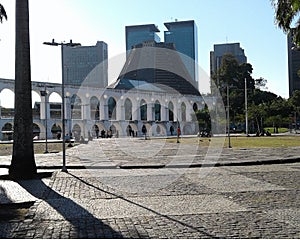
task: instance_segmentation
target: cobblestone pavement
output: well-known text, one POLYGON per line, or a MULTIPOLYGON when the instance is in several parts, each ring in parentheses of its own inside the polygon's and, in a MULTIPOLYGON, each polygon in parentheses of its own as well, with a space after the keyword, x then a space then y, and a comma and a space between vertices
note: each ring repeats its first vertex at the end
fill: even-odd
MULTIPOLYGON (((104 141, 99 140, 67 150, 68 166, 85 166, 87 169, 72 169, 67 173, 56 170, 47 178, 15 182, 0 179, 0 210, 14 206, 19 212, 18 217, 0 219, 0 238, 7 238, 300 238, 300 162, 244 166, 198 167, 190 168, 184 167, 191 155, 197 164, 204 160, 204 149, 179 149, 176 144, 162 144, 158 141, 148 142, 137 140, 125 142, 112 140, 104 141), (176 153, 175 160, 170 164, 170 152, 176 153), (120 166, 129 166, 132 168, 120 168, 120 166)), ((234 162, 296 158, 298 148, 284 149, 244 150, 232 149, 224 150, 218 162, 234 162)), ((38 165, 43 166, 61 162, 61 154, 37 156, 38 165)), ((4 165, 5 159, 0 161, 4 165)))
MULTIPOLYGON (((119 139, 100 139, 91 141, 87 144, 82 144, 72 148, 68 148, 66 153, 67 165, 70 168, 136 168, 140 167, 144 168, 149 167, 197 167, 200 165, 219 165, 223 166, 234 165, 258 164, 272 162, 300 162, 300 147, 264 148, 223 148, 224 138, 211 138, 213 139, 209 147, 200 147, 197 141, 193 144, 183 144, 169 143, 162 139, 157 139, 145 140, 137 138, 121 138, 119 139)), ((36 154, 35 159, 38 167, 42 169, 52 168, 60 169, 62 164, 62 153, 40 154, 36 154)), ((0 167, 7 168, 10 164, 11 156, 0 156, 0 167)), ((208 142, 208 139, 203 140, 208 142)))

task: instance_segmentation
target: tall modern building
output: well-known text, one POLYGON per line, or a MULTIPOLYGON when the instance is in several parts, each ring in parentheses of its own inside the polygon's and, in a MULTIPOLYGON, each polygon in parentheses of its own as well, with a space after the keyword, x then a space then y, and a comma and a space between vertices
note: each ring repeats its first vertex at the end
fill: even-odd
POLYGON ((126 35, 126 45, 127 57, 129 52, 135 45, 142 43, 146 41, 151 41, 160 42, 160 38, 157 33, 160 32, 157 26, 153 24, 147 24, 145 25, 139 25, 127 26, 125 27, 126 35))
POLYGON ((216 73, 219 68, 221 64, 223 55, 227 54, 231 54, 237 59, 240 64, 243 63, 247 63, 247 57, 245 56, 244 49, 243 50, 240 46, 240 43, 227 43, 225 44, 215 44, 214 46, 214 50, 210 52, 210 62, 211 76, 216 73))
POLYGON ((294 44, 293 43, 292 38, 289 34, 287 38, 288 52, 288 62, 289 82, 289 96, 293 96, 292 95, 295 90, 300 90, 300 78, 298 73, 300 69, 300 49, 298 49, 294 48, 294 44))
POLYGON ((108 84, 108 63, 107 65, 108 53, 107 44, 102 41, 98 41, 95 46, 91 46, 69 47, 65 46, 64 49, 63 60, 64 70, 64 81, 66 85, 85 85, 105 88, 108 84))
MULTIPOLYGON (((164 31, 164 42, 168 44, 174 44, 175 50, 182 54, 181 58, 187 70, 190 75, 191 82, 198 90, 198 72, 197 68, 198 56, 197 33, 197 26, 193 20, 185 21, 176 21, 174 22, 169 22, 164 24, 168 31, 164 31)), ((160 39, 157 33, 160 32, 156 25, 152 24, 148 24, 146 25, 142 25, 126 26, 126 45, 127 57, 129 56, 129 52, 134 46, 148 42, 155 41, 153 42, 159 43, 160 39)))
POLYGON ((168 30, 164 32, 164 41, 167 43, 174 43, 176 50, 181 53, 188 57, 181 57, 193 81, 193 85, 198 89, 198 72, 197 65, 198 61, 197 26, 193 20, 185 21, 176 21, 174 22, 169 22, 164 24, 168 30))

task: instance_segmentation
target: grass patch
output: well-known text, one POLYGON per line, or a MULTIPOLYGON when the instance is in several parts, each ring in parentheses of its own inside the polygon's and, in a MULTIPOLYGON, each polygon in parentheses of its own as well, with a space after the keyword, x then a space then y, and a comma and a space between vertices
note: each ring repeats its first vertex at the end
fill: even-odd
MULTIPOLYGON (((13 144, 11 143, 7 143, 9 144, 0 144, 0 156, 7 156, 12 155, 13 148, 13 144)), ((48 141, 48 152, 61 152, 62 150, 62 143, 49 143, 48 141)), ((40 154, 44 153, 46 148, 44 147, 46 146, 45 143, 34 143, 34 153, 36 154, 40 154)), ((68 144, 66 142, 66 149, 68 148, 68 144)))
MULTIPOLYGON (((278 133, 284 133, 289 132, 289 129, 287 128, 278 128, 278 133)), ((264 130, 267 131, 269 131, 272 135, 274 132, 274 128, 272 127, 265 127, 264 130)))
MULTIPOLYGON (((230 138, 232 148, 277 148, 296 147, 300 146, 300 136, 282 136, 260 137, 250 137, 239 136, 230 138)), ((224 141, 224 148, 228 148, 228 139, 226 136, 225 142, 224 139, 225 138, 217 137, 212 140, 208 138, 199 138, 180 138, 180 144, 193 144, 197 145, 204 147, 208 147, 211 143, 218 142, 218 147, 224 141)), ((176 143, 176 139, 166 139, 166 142, 171 143, 176 143)))
MULTIPOLYGON (((275 148, 296 147, 300 146, 300 136, 273 136, 269 137, 231 137, 231 144, 233 148, 275 148)), ((227 144, 226 147, 228 144, 228 139, 226 138, 225 144, 227 144)))

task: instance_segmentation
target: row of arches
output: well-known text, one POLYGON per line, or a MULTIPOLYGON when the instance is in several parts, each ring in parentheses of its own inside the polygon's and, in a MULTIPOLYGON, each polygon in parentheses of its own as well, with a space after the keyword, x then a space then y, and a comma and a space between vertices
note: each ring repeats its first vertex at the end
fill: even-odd
MULTIPOLYGON (((0 99, 1 107, 6 108, 14 108, 14 99, 15 99, 13 90, 6 88, 5 88, 0 91, 0 99)), ((62 99, 60 93, 56 92, 51 92, 48 97, 48 101, 54 103, 61 103, 62 101, 62 99)), ((41 102, 41 99, 42 97, 40 92, 32 90, 32 106, 34 109, 34 104, 37 102, 41 102)))
MULTIPOLYGON (((125 115, 124 120, 140 120, 145 121, 149 120, 147 113, 149 107, 150 107, 144 99, 141 99, 138 106, 134 110, 132 101, 127 97, 124 102, 124 109, 125 115), (133 111, 140 111, 136 116, 140 116, 139 119, 133 119, 133 111)), ((173 102, 169 101, 166 105, 162 105, 159 100, 156 100, 153 107, 154 121, 162 121, 162 111, 163 107, 167 109, 167 121, 177 121, 174 118, 174 114, 175 110, 173 102)), ((117 103, 115 98, 111 97, 108 100, 108 120, 116 120, 117 103)), ((91 102, 91 118, 97 120, 98 120, 99 116, 100 103, 95 104, 96 102, 94 99, 93 105, 91 102)), ((187 121, 187 109, 186 105, 183 101, 180 106, 181 111, 181 121, 187 121)), ((192 109, 195 111, 199 108, 195 102, 192 109)))
MULTIPOLYGON (((72 94, 67 91, 66 102, 66 110, 68 113, 68 119, 79 119, 102 120, 131 120, 154 121, 176 121, 178 118, 182 121, 187 121, 188 119, 187 104, 191 104, 187 101, 177 102, 178 99, 171 100, 153 99, 149 100, 142 98, 139 100, 134 96, 126 97, 124 101, 123 96, 113 96, 107 97, 108 94, 102 94, 100 98, 95 96, 89 97, 87 92, 85 98, 82 93, 70 95, 72 94), (120 107, 117 105, 123 105, 120 107)), ((47 104, 48 108, 47 118, 56 119, 61 119, 62 115, 62 103, 60 95, 54 91, 45 98, 47 99, 39 98, 40 102, 33 106, 34 119, 45 119, 45 113, 43 113, 44 105, 47 104)), ((5 108, 1 113, 2 118, 13 118, 13 108, 10 112, 5 108)), ((198 109, 198 105, 195 101, 192 107, 194 111, 198 109)), ((9 89, 5 89, 0 92, 3 92, 9 89)), ((3 100, 1 104, 2 107, 3 100)))
MULTIPOLYGON (((106 127, 102 124, 95 124, 89 129, 87 129, 87 135, 85 135, 85 129, 79 124, 74 124, 74 125, 69 133, 75 140, 79 141, 81 136, 87 137, 98 138, 100 137, 105 138, 115 136, 113 137, 125 136, 132 137, 136 137, 141 136, 145 134, 152 136, 157 136, 176 135, 176 123, 170 124, 155 124, 153 125, 146 123, 142 125, 132 123, 125 126, 127 128, 123 128, 119 123, 113 123, 106 127)), ((2 141, 8 141, 13 139, 13 123, 5 123, 1 130, 2 134, 2 141)), ((50 133, 47 139, 61 139, 62 128, 60 124, 54 123, 50 128, 50 133)), ((40 128, 44 126, 39 126, 39 124, 33 123, 33 136, 35 140, 44 139, 42 135, 44 130, 40 128)), ((183 133, 188 134, 193 134, 191 127, 188 125, 184 125, 182 131, 183 133)))

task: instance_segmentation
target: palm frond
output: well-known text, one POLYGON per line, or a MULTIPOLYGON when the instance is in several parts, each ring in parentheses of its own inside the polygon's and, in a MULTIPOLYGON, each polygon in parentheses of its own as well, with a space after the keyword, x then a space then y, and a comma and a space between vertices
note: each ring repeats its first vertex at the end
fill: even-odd
POLYGON ((5 10, 2 4, 0 4, 0 23, 2 23, 4 17, 7 21, 7 15, 5 10))
POLYGON ((300 1, 298 0, 271 0, 272 5, 275 11, 275 21, 276 25, 280 28, 286 33, 292 36, 293 37, 293 41, 299 45, 300 43, 300 24, 299 26, 300 20, 299 16, 300 10, 300 1), (294 22, 296 22, 295 26, 292 26, 294 22))

